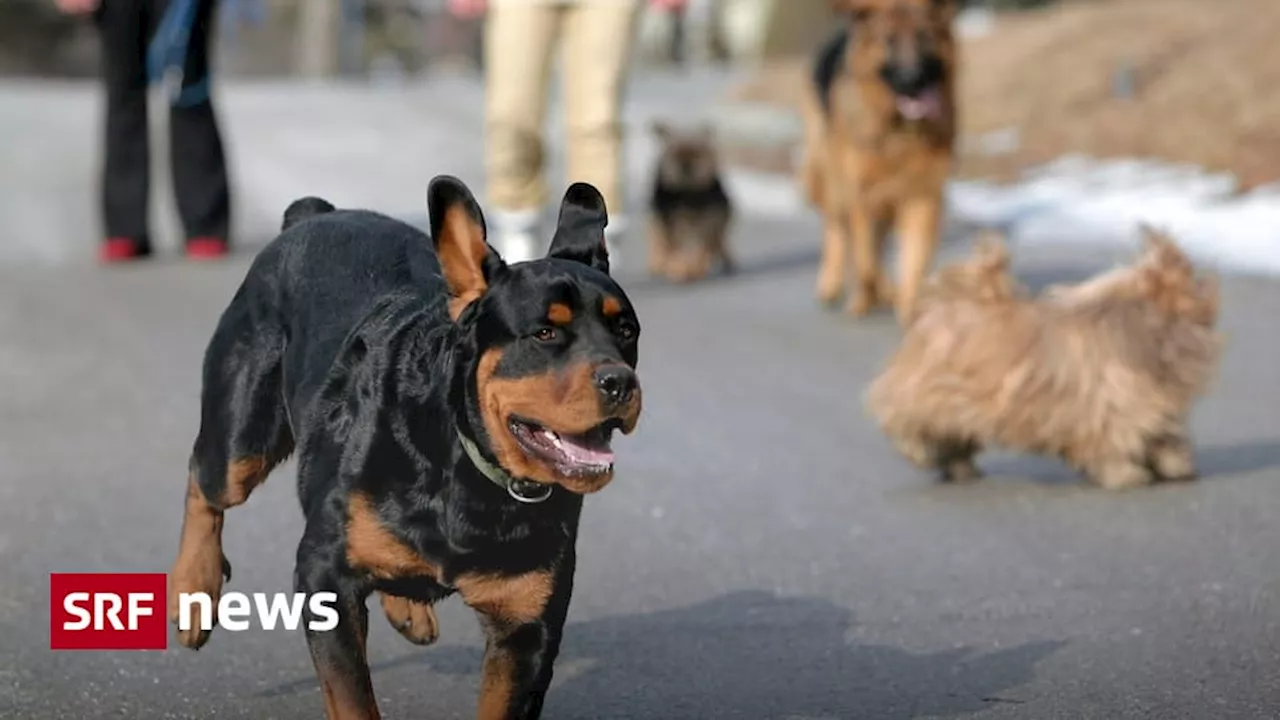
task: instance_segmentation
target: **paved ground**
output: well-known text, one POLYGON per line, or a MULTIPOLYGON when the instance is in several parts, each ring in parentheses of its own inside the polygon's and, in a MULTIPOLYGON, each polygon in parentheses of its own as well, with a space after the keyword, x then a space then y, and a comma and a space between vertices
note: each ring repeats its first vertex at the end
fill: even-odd
MULTIPOLYGON (((624 278, 641 314, 646 412, 639 433, 619 444, 620 478, 586 504, 576 594, 548 717, 594 719, 1058 718, 1260 719, 1280 717, 1280 485, 1279 284, 1236 277, 1226 283, 1224 326, 1231 340, 1219 385, 1197 410, 1194 427, 1205 478, 1197 483, 1115 495, 1086 488, 1053 463, 997 454, 981 459, 991 478, 971 488, 939 487, 898 459, 860 411, 859 394, 895 341, 888 317, 857 323, 817 311, 809 297, 817 228, 809 218, 747 213, 736 236, 745 266, 741 277, 684 289, 624 278)), ((187 452, 196 427, 199 359, 213 323, 249 263, 246 253, 224 266, 191 267, 164 258, 152 266, 103 271, 68 261, 11 260, 0 277, 0 718, 318 718, 322 708, 301 634, 219 631, 200 653, 51 653, 47 648, 49 571, 163 571, 176 547, 187 452)), ((474 712, 481 643, 476 622, 459 602, 442 606, 443 637, 433 649, 412 648, 380 621, 373 622, 370 650, 385 718, 467 718, 474 712)), ((421 179, 413 187, 404 152, 370 159, 348 147, 355 173, 277 167, 277 187, 296 174, 351 204, 384 194, 388 209, 413 214, 428 176, 442 170, 479 178, 474 126, 458 120, 446 138, 418 139, 453 151, 413 156, 421 179), (382 162, 387 176, 360 174, 382 162)), ((227 552, 236 569, 232 590, 288 590, 300 521, 288 466, 228 520, 227 552)), ((1108 262, 1108 251, 1079 245, 1018 247, 1019 273, 1035 284, 1076 276, 1108 262)), ((376 111, 375 128, 408 121, 376 111)))

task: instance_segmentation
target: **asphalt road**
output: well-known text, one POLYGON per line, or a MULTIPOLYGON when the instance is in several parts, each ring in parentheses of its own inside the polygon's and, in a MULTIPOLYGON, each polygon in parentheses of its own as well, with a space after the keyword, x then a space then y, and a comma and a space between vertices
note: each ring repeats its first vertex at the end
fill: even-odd
MULTIPOLYGON (((861 411, 860 394, 896 340, 888 316, 857 323, 817 310, 809 295, 818 235, 811 218, 745 218, 736 237, 745 267, 739 277, 682 289, 648 281, 623 273, 644 329, 640 368, 647 406, 637 434, 618 442, 619 478, 586 504, 574 603, 546 717, 583 719, 844 718, 1216 719, 1280 717, 1280 342, 1280 283, 1233 277, 1225 285, 1224 327, 1230 341, 1218 385, 1196 410, 1193 426, 1204 477, 1200 482, 1114 495, 1092 489, 1052 462, 993 453, 979 460, 991 477, 972 487, 941 487, 897 457, 861 411)), ((154 652, 50 652, 48 574, 55 571, 165 572, 175 552, 190 444, 198 423, 198 365, 208 334, 251 259, 246 252, 225 265, 190 266, 171 260, 107 271, 81 266, 0 268, 0 719, 241 718, 289 720, 322 716, 321 700, 301 633, 217 630, 205 650, 154 652)), ((375 612, 369 645, 377 693, 386 718, 468 718, 474 714, 482 641, 474 616, 455 599, 441 606, 442 640, 426 650, 406 644, 375 612)), ((280 469, 247 505, 228 514, 225 546, 236 573, 229 589, 258 593, 290 590, 294 549, 301 529, 291 465, 280 469)), ((1019 274, 1034 284, 1076 277, 1109 261, 1105 250, 1074 245, 1016 248, 1019 274)))

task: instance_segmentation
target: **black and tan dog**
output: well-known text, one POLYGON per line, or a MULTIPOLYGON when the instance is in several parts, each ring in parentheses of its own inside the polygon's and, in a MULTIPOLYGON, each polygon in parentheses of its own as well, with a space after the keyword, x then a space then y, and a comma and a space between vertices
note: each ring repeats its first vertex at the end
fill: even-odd
POLYGON ((940 233, 944 184, 951 168, 955 130, 956 55, 951 27, 956 10, 954 0, 832 0, 833 8, 848 18, 848 25, 819 50, 805 107, 805 154, 800 179, 808 199, 824 216, 824 241, 815 292, 822 303, 834 303, 844 291, 847 266, 851 259, 856 275, 846 310, 857 317, 893 300, 900 321, 913 315, 920 288, 930 269, 940 233), (897 235, 899 282, 895 292, 882 269, 883 242, 891 228, 897 235))
MULTIPOLYGON (((508 266, 488 245, 481 210, 462 182, 442 176, 428 188, 431 237, 399 221, 368 211, 338 210, 319 198, 299 200, 286 211, 283 233, 259 255, 217 326, 205 358, 201 425, 193 449, 180 547, 170 579, 170 614, 175 617, 178 593, 205 592, 216 600, 230 567, 221 551, 224 510, 242 504, 275 466, 297 449, 299 494, 307 525, 297 552, 295 586, 302 593, 336 592, 340 622, 331 632, 308 631, 307 638, 330 719, 379 718, 366 658, 367 596, 378 591, 388 618, 408 639, 425 645, 437 638, 433 603, 456 592, 479 614, 488 635, 479 707, 480 718, 537 718, 551 679, 570 600, 582 495, 602 489, 615 474, 611 435, 634 430, 642 409, 636 372, 639 323, 624 291, 610 277, 603 232, 607 219, 603 199, 592 186, 579 183, 568 188, 547 258, 508 266)), ((209 636, 197 626, 178 634, 183 645, 198 649, 209 636)))
POLYGON ((732 214, 732 204, 721 180, 719 160, 710 128, 680 129, 661 121, 655 121, 651 127, 661 145, 650 198, 649 269, 651 274, 664 276, 675 282, 688 282, 706 277, 716 264, 724 274, 732 274, 735 268, 728 249, 728 235, 732 214))

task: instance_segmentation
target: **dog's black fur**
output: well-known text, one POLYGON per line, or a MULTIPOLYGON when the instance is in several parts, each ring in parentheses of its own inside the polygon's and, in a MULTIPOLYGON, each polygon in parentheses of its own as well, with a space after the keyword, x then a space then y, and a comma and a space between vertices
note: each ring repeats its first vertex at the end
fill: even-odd
MULTIPOLYGON (((486 243, 483 215, 468 189, 456 179, 441 176, 428 190, 431 237, 400 221, 369 211, 339 210, 317 197, 297 201, 285 212, 283 233, 258 256, 215 330, 205 358, 201 426, 194 446, 181 545, 170 583, 171 616, 179 593, 204 591, 216 600, 229 569, 220 547, 223 511, 242 502, 297 445, 299 494, 307 525, 297 553, 296 590, 337 594, 338 627, 307 634, 329 718, 378 718, 365 652, 368 594, 380 592, 387 615, 405 636, 424 645, 437 637, 431 604, 457 591, 479 614, 489 635, 479 709, 483 718, 537 718, 549 685, 571 594, 581 494, 598 490, 613 477, 609 435, 634 429, 642 403, 636 374, 639 323, 624 291, 609 277, 603 230, 608 218, 599 192, 579 183, 567 191, 547 258, 508 267, 486 243), (481 458, 473 461, 462 439, 469 437, 481 458)), ((198 628, 178 632, 183 645, 199 648, 209 635, 198 628)))

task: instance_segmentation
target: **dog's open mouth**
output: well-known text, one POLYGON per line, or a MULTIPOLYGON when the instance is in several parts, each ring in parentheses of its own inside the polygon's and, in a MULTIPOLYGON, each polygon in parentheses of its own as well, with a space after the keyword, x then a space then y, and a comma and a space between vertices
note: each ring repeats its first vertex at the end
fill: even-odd
POLYGON ((513 417, 509 419, 509 430, 524 451, 552 465, 559 474, 568 477, 593 477, 603 475, 611 471, 614 463, 614 454, 611 448, 611 441, 614 430, 622 428, 621 420, 611 419, 582 434, 557 433, 533 421, 513 417))
POLYGON ((896 95, 895 100, 898 113, 906 120, 910 121, 933 120, 940 119, 942 112, 942 96, 939 88, 935 86, 927 89, 914 96, 896 95))

